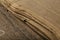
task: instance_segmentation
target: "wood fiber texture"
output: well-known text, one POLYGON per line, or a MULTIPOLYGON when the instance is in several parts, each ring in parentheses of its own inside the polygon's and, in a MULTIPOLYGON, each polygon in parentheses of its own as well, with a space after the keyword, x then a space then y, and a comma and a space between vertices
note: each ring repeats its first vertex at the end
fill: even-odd
POLYGON ((0 29, 4 31, 5 32, 4 35, 3 34, 0 38, 0 40, 60 40, 60 30, 59 32, 60 28, 60 10, 59 12, 60 8, 60 0, 1 0, 0 9, 0 29))

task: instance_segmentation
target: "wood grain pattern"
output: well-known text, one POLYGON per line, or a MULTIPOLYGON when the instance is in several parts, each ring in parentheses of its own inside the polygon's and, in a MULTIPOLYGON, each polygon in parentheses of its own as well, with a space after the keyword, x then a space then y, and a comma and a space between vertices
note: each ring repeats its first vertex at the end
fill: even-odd
POLYGON ((1 40, 39 40, 40 38, 40 36, 38 35, 29 28, 29 26, 27 26, 22 22, 16 18, 10 13, 12 12, 7 12, 7 11, 3 6, 1 7, 0 8, 1 8, 0 11, 0 30, 4 30, 5 31, 5 35, 1 36, 0 39, 1 40), (3 11, 4 11, 4 12, 3 13, 3 11))
POLYGON ((9 30, 8 33, 7 32, 5 32, 6 34, 5 36, 7 36, 6 38, 4 36, 1 39, 3 40, 3 39, 6 39, 6 40, 14 40, 15 38, 16 40, 59 40, 60 39, 60 31, 59 30, 60 30, 60 23, 59 22, 60 22, 60 19, 59 18, 60 18, 60 14, 59 13, 60 13, 59 9, 60 10, 60 5, 59 4, 60 4, 60 1, 59 0, 1 0, 1 4, 2 4, 0 10, 2 12, 0 14, 1 14, 1 21, 2 23, 1 24, 3 24, 4 23, 4 27, 6 25, 7 29, 6 28, 2 28, 5 31, 9 30), (9 28, 7 27, 9 25, 11 26, 9 28), (19 36, 21 32, 21 36, 19 36), (9 36, 9 34, 13 36, 9 36), (7 20, 7 21, 4 21, 4 20, 7 20), (25 26, 26 26, 26 29, 25 29, 25 26), (12 34, 9 33, 11 32, 12 34), (4 22, 2 22, 3 20, 4 22), (6 22, 5 24, 4 22, 6 22), (11 29, 10 31, 9 29, 11 29), (2 5, 4 5, 2 6, 2 5), (3 7, 3 6, 5 6, 3 7), (16 30, 18 30, 16 31, 16 30), (18 32, 16 33, 16 32, 18 32), (7 37, 9 37, 7 38, 7 37), (14 37, 12 38, 12 37, 14 37), (8 10, 7 10, 8 9, 8 10), (3 17, 3 18, 2 17, 3 17), (2 39, 3 38, 3 39, 2 39), (23 38, 23 39, 22 39, 23 38))

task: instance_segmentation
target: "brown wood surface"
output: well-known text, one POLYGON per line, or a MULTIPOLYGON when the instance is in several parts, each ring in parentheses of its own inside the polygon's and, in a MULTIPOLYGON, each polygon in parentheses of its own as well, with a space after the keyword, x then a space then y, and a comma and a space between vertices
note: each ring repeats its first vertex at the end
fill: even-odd
POLYGON ((59 32, 60 28, 60 0, 1 0, 0 9, 0 29, 3 34, 4 32, 3 36, 1 33, 0 40, 60 40, 60 30, 59 32))
POLYGON ((29 28, 29 26, 26 26, 23 21, 22 23, 21 20, 19 20, 12 15, 11 12, 7 12, 6 8, 4 8, 1 4, 0 6, 0 30, 4 31, 6 33, 4 35, 0 36, 0 40, 39 40, 40 39, 39 35, 38 35, 29 28))

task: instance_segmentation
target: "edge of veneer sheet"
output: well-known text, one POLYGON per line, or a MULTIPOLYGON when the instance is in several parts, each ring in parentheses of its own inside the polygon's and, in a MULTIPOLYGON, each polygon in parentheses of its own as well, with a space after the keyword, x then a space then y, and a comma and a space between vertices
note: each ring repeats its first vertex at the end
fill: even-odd
POLYGON ((21 20, 24 21, 25 19, 28 19, 26 20, 27 22, 26 23, 28 24, 27 22, 31 23, 29 25, 31 24, 34 25, 36 29, 37 28, 38 30, 36 30, 34 29, 34 27, 32 27, 33 29, 40 35, 40 34, 42 35, 45 36, 45 35, 48 36, 51 40, 57 40, 58 36, 55 28, 54 28, 55 26, 49 22, 48 22, 48 20, 45 19, 40 16, 38 16, 38 14, 35 13, 35 12, 33 12, 30 10, 23 7, 20 7, 21 6, 15 3, 12 4, 11 1, 13 1, 13 0, 8 0, 7 2, 6 0, 1 0, 1 4, 14 14, 13 15, 17 16, 18 18, 22 17, 21 20), (25 15, 25 16, 28 16, 29 18, 26 18, 26 17, 19 15, 19 12, 20 14, 25 15), (40 29, 44 34, 40 33, 40 29), (35 20, 36 22, 32 21, 35 20), (31 18, 30 20, 29 18, 31 18), (33 20, 31 20, 32 18, 33 20), (24 14, 21 14, 24 13, 24 14), (44 26, 42 27, 42 26, 44 26), (46 34, 44 35, 44 34, 46 34), (18 13, 18 14, 17 14, 18 13), (37 23, 36 22, 37 22, 37 23), (40 26, 41 26, 41 27, 40 26))

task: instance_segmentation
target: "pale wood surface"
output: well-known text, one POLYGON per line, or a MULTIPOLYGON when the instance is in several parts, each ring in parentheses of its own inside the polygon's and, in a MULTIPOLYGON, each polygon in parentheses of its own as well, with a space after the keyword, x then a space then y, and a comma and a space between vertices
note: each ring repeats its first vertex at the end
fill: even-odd
POLYGON ((11 12, 7 12, 6 8, 4 8, 1 4, 0 7, 0 30, 2 30, 6 33, 4 35, 0 36, 0 40, 39 40, 40 38, 40 36, 38 35, 29 28, 29 26, 25 26, 27 25, 23 22, 20 21, 22 20, 19 20, 12 15, 11 12))
MULTIPOLYGON (((38 28, 40 28, 42 32, 42 31, 46 34, 51 38, 51 40, 57 40, 57 39, 54 38, 58 38, 58 40, 60 40, 60 31, 59 30, 60 30, 60 0, 16 0, 14 1, 14 0, 7 0, 7 2, 5 3, 6 6, 8 6, 8 7, 6 7, 8 10, 11 10, 15 12, 15 11, 20 13, 20 11, 19 10, 25 10, 26 12, 29 15, 29 13, 32 14, 32 16, 36 17, 38 19, 41 21, 40 23, 44 25, 45 24, 45 26, 48 26, 46 28, 53 31, 52 32, 54 33, 54 35, 48 31, 43 28, 42 28, 39 25, 38 28), (56 35, 56 37, 53 37, 53 36, 56 35), (43 23, 41 23, 41 22, 43 22, 43 23), (52 29, 50 29, 51 27, 52 29), (15 9, 15 8, 17 8, 15 9), (8 3, 8 4, 7 4, 8 3), (43 23, 44 23, 44 24, 43 23)), ((15 22, 12 21, 13 19, 18 20, 18 19, 15 19, 14 17, 11 17, 12 19, 8 19, 11 20, 14 25, 15 22)), ((34 33, 36 36, 37 34, 35 34, 35 32, 33 32, 33 34, 27 32, 25 32, 28 33, 30 35, 30 34, 33 35, 34 33)), ((36 37, 36 40, 41 40, 39 38, 42 38, 38 36, 39 38, 36 37)), ((16 21, 17 23, 16 24, 19 22, 19 24, 21 24, 21 25, 25 23, 21 23, 18 21, 18 22, 16 21)), ((5 1, 3 0, 1 3, 4 4, 5 1), (4 2, 3 1, 4 1, 4 2)), ((30 38, 30 40, 34 40, 31 37, 29 37, 30 38)), ((30 28, 26 27, 27 29, 30 29, 30 28)), ((8 14, 7 18, 10 15, 8 14)), ((27 34, 24 33, 25 35, 27 34)), ((10 13, 12 15, 12 13, 10 13)), ((5 19, 3 19, 4 21, 5 19)), ((29 22, 31 22, 30 20, 29 22)), ((27 31, 26 29, 25 31, 27 31)), ((33 31, 32 29, 31 31, 33 31)), ((24 38, 23 40, 25 40, 24 38)), ((35 36, 34 39, 35 39, 35 36)), ((25 39, 28 40, 28 39, 25 39)), ((7 15, 7 13, 6 14, 7 15)), ((7 22, 7 23, 9 23, 7 22)), ((36 25, 34 24, 34 25, 36 25)), ((24 27, 24 25, 23 26, 24 27)), ((22 29, 22 30, 24 30, 22 29)), ((3 10, 4 10, 4 9, 3 10)), ((3 12, 3 11, 2 11, 3 12)), ((5 13, 4 14, 5 14, 5 13)), ((33 22, 32 22, 33 23, 33 22)), ((21 28, 20 29, 21 29, 21 28)), ((32 36, 33 37, 33 36, 32 36)), ((10 39, 11 40, 11 39, 10 39)))

